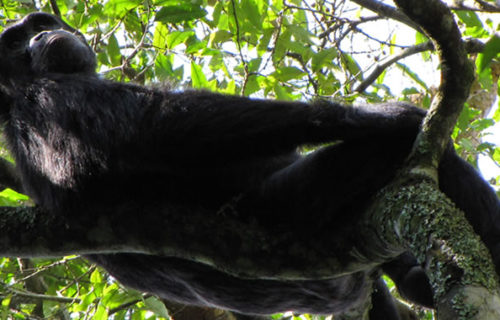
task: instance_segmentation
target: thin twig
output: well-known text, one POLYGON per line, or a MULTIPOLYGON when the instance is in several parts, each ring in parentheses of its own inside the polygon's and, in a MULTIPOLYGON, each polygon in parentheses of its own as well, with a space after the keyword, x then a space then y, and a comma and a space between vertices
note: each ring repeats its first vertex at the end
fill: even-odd
POLYGON ((248 65, 244 57, 243 56, 241 44, 240 33, 238 17, 237 15, 235 1, 231 0, 232 5, 233 9, 233 14, 235 22, 236 32, 236 42, 238 46, 239 54, 242 61, 243 67, 244 65, 244 77, 241 91, 243 95, 244 94, 248 82, 249 76, 249 72, 248 65))
POLYGON ((8 288, 7 290, 17 296, 19 296, 35 300, 39 300, 52 301, 63 303, 79 303, 82 301, 78 298, 72 298, 55 296, 40 294, 22 290, 12 288, 8 288))
POLYGON ((56 0, 50 0, 50 5, 52 10, 54 14, 55 15, 60 18, 61 18, 61 13, 56 0))

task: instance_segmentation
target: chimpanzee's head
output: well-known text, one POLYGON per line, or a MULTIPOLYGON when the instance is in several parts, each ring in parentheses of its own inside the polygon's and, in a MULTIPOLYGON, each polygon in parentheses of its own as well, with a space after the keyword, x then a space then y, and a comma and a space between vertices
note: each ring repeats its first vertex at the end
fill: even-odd
POLYGON ((95 54, 86 42, 83 35, 55 16, 40 11, 29 15, 17 23, 5 29, 0 36, 0 79, 15 79, 27 76, 37 76, 49 73, 94 73, 96 66, 96 58, 95 54))

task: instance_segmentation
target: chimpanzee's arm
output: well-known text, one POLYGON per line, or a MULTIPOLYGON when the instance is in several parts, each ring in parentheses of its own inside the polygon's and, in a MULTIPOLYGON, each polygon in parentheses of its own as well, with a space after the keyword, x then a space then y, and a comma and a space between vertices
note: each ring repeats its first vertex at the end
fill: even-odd
POLYGON ((194 154, 223 154, 227 156, 250 155, 254 156, 278 154, 304 144, 314 144, 339 140, 349 140, 364 137, 386 136, 402 134, 416 134, 425 112, 413 106, 398 104, 389 104, 352 107, 331 102, 321 101, 310 104, 305 103, 255 99, 196 91, 188 91, 176 93, 169 93, 165 97, 161 107, 146 126, 152 128, 151 136, 162 140, 159 144, 175 150, 181 151, 180 155, 191 159, 194 154))
POLYGON ((32 113, 32 121, 42 121, 44 125, 49 124, 44 119, 52 119, 49 123, 76 137, 83 143, 89 143, 91 148, 105 150, 107 154, 116 152, 123 154, 123 150, 134 150, 147 156, 152 155, 157 161, 172 160, 209 162, 213 156, 215 161, 255 157, 267 157, 286 153, 303 144, 315 144, 339 140, 368 139, 373 140, 402 135, 415 135, 426 112, 415 107, 396 103, 354 107, 323 101, 310 103, 255 99, 197 91, 174 92, 111 82, 94 78, 90 79, 69 75, 60 75, 49 80, 42 80, 34 84, 30 92, 29 101, 40 101, 34 106, 30 103, 17 105, 15 113, 32 113), (37 107, 43 102, 43 108, 37 107))

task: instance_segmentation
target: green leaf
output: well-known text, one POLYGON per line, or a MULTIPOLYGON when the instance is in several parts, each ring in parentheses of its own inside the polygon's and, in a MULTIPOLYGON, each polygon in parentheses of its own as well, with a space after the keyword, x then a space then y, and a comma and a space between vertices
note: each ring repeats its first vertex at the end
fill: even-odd
POLYGON ((174 48, 178 45, 184 43, 187 39, 195 34, 194 31, 189 30, 187 31, 174 31, 169 33, 166 37, 166 44, 169 49, 173 49, 174 48))
MULTIPOLYGON (((188 54, 192 54, 200 52, 198 51, 203 51, 202 55, 211 55, 207 53, 210 49, 211 48, 207 48, 208 45, 206 40, 201 41, 198 39, 194 37, 190 37, 186 42, 186 48, 185 53, 188 54)), ((217 50, 216 50, 219 54, 221 52, 217 50)))
POLYGON ((471 124, 471 129, 472 129, 476 131, 483 131, 488 128, 493 126, 495 123, 493 119, 476 119, 478 120, 474 120, 471 124))
POLYGON ((100 303, 96 311, 92 318, 96 320, 107 320, 108 318, 108 312, 105 307, 101 304, 100 303))
POLYGON ((332 47, 324 50, 322 50, 312 55, 311 66, 313 72, 317 72, 318 71, 323 67, 329 66, 333 60, 335 58, 339 55, 337 49, 332 47))
POLYGON ((333 73, 331 72, 330 71, 326 77, 323 74, 319 73, 317 75, 318 78, 319 92, 320 95, 330 96, 334 94, 338 91, 341 85, 338 79, 336 79, 333 73))
POLYGON ((25 201, 29 200, 29 197, 23 194, 17 192, 11 189, 7 188, 0 192, 0 196, 1 196, 13 201, 25 201))
POLYGON ((457 124, 457 126, 460 130, 464 131, 468 129, 471 121, 476 118, 480 111, 469 107, 465 106, 461 112, 458 119, 457 124))
POLYGON ((11 297, 13 296, 9 295, 7 296, 3 299, 1 303, 2 307, 8 307, 10 305, 11 297))
POLYGON ((475 144, 468 138, 463 138, 459 141, 459 145, 465 150, 469 152, 474 152, 475 146, 475 144))
POLYGON ((475 27, 483 27, 482 23, 475 12, 463 10, 464 11, 456 11, 456 14, 459 18, 468 28, 475 27))
MULTIPOLYGON (((487 63, 484 70, 480 71, 479 72, 479 67, 476 68, 477 72, 477 80, 480 84, 482 88, 492 88, 493 83, 493 79, 490 66, 487 63)), ((476 64, 480 63, 479 62, 476 58, 476 64)))
POLYGON ((292 100, 293 98, 293 96, 287 91, 285 87, 284 87, 278 83, 273 88, 275 93, 278 100, 292 100))
POLYGON ((155 313, 155 315, 168 319, 170 318, 170 316, 167 309, 164 304, 160 300, 155 297, 150 297, 145 300, 144 301, 145 307, 149 310, 155 313))
POLYGON ((309 61, 310 57, 314 54, 309 46, 304 45, 302 42, 294 41, 289 41, 287 49, 287 52, 296 53, 297 53, 301 56, 302 60, 302 61, 306 62, 309 61))
POLYGON ((165 23, 177 23, 185 21, 189 21, 203 17, 208 13, 198 5, 194 5, 187 2, 183 2, 176 5, 162 7, 156 15, 155 21, 159 21, 165 23))
POLYGON ((283 0, 272 0, 272 5, 275 9, 277 12, 282 10, 284 7, 284 5, 283 0))
POLYGON ((191 63, 191 73, 192 87, 195 88, 208 88, 209 84, 204 73, 203 74, 202 67, 193 61, 191 63))
POLYGON ((350 73, 353 76, 357 79, 361 81, 362 79, 362 74, 361 69, 357 63, 352 56, 346 53, 342 53, 341 56, 341 61, 343 65, 350 73))
POLYGON ((263 17, 261 13, 260 12, 255 0, 242 0, 240 6, 241 10, 238 10, 238 14, 244 14, 245 16, 255 28, 260 29, 262 28, 262 23, 263 17))
POLYGON ((301 26, 297 25, 287 25, 287 29, 290 30, 294 38, 303 45, 307 44, 311 45, 314 44, 314 40, 313 42, 312 37, 313 36, 307 29, 301 26))
POLYGON ((210 34, 209 46, 212 47, 213 47, 212 43, 223 43, 232 40, 232 33, 226 30, 218 30, 215 32, 210 34))
POLYGON ((109 309, 112 309, 133 301, 142 299, 142 294, 133 290, 125 291, 121 290, 117 284, 114 283, 109 286, 105 288, 102 298, 101 303, 109 309))
POLYGON ((104 8, 103 12, 107 15, 114 16, 121 16, 125 14, 129 11, 135 8, 141 4, 143 0, 115 0, 113 1, 108 1, 104 7, 104 8))
POLYGON ((102 296, 102 293, 106 284, 103 280, 101 274, 98 269, 95 269, 92 273, 90 277, 90 280, 92 284, 94 289, 94 293, 98 296, 102 296))
MULTIPOLYGON (((221 15, 218 16, 214 15, 214 19, 216 21, 217 21, 217 28, 220 30, 228 30, 229 28, 229 19, 228 14, 221 12, 221 15), (216 18, 217 16, 217 19, 215 19, 216 18)), ((222 4, 221 7, 222 8, 223 8, 222 4)), ((216 8, 218 7, 217 5, 216 8)), ((216 13, 215 11, 214 14, 216 13)))
MULTIPOLYGON (((233 95, 237 93, 236 91, 237 89, 236 84, 234 80, 230 80, 225 89, 220 91, 227 94, 233 94, 233 95)), ((252 76, 250 76, 249 83, 251 80, 252 76)))
POLYGON ((457 11, 455 12, 459 19, 464 23, 466 27, 466 31, 464 35, 468 36, 477 37, 483 37, 489 35, 484 28, 482 23, 475 12, 471 11, 467 11, 457 11))
POLYGON ((492 36, 485 45, 483 52, 478 55, 477 63, 479 74, 486 69, 494 58, 500 57, 500 36, 496 35, 492 36))
POLYGON ((18 193, 13 190, 9 189, 4 189, 0 194, 0 206, 8 206, 12 207, 14 206, 18 206, 22 204, 26 201, 29 200, 29 197, 25 195, 18 193))
POLYGON ((118 42, 113 33, 109 38, 108 43, 106 47, 106 51, 108 55, 110 61, 112 65, 120 65, 121 63, 121 54, 118 42))
POLYGON ((266 53, 272 36, 276 29, 272 28, 267 28, 265 29, 264 29, 262 34, 257 45, 257 50, 259 55, 266 53))
POLYGON ((414 87, 410 87, 412 88, 406 88, 402 90, 402 94, 405 95, 419 94, 420 92, 414 87))
POLYGON ((143 33, 141 22, 138 16, 135 12, 131 12, 125 16, 124 22, 125 30, 130 33, 134 34, 137 38, 136 39, 138 42, 141 38, 143 33))
POLYGON ((405 65, 401 63, 396 63, 396 66, 400 69, 404 71, 409 77, 423 88, 428 91, 428 87, 426 83, 422 80, 421 80, 419 76, 408 67, 405 65))
POLYGON ((307 74, 303 71, 295 67, 283 67, 281 68, 276 70, 273 74, 278 81, 286 82, 293 79, 298 79, 307 74))
MULTIPOLYGON (((497 99, 498 101, 497 107, 495 113, 494 112, 493 117, 494 121, 499 122, 500 122, 500 99, 497 99)), ((500 91, 500 85, 498 89, 500 91)), ((498 93, 500 94, 500 92, 498 93)))
POLYGON ((49 318, 53 315, 57 313, 58 308, 58 304, 56 302, 52 301, 44 300, 42 303, 42 307, 44 318, 49 318))
MULTIPOLYGON (((419 32, 416 32, 415 35, 415 44, 420 44, 429 41, 429 38, 428 38, 423 34, 419 32)), ((424 61, 429 61, 431 57, 431 53, 428 51, 423 51, 421 54, 422 57, 424 61)))
POLYGON ((476 149, 478 150, 476 151, 482 152, 487 151, 490 155, 490 157, 493 153, 495 149, 496 145, 492 143, 488 142, 483 142, 478 145, 476 149))
POLYGON ((276 40, 276 45, 274 49, 274 53, 272 57, 273 62, 276 63, 280 61, 284 56, 290 46, 291 31, 287 30, 280 34, 280 35, 277 41, 276 40))
POLYGON ((226 75, 226 69, 222 55, 220 53, 218 54, 213 55, 212 59, 210 59, 209 65, 210 69, 212 72, 216 72, 220 70, 223 70, 226 75))
MULTIPOLYGON (((246 96, 248 96, 260 90, 260 86, 258 81, 258 77, 254 75, 251 75, 248 79, 247 83, 246 84, 245 91, 243 94, 246 96)), ((228 85, 228 89, 230 88, 228 85)))
POLYGON ((385 78, 387 74, 387 68, 385 68, 382 72, 377 78, 375 82, 375 83, 379 85, 383 85, 385 78))
POLYGON ((169 32, 168 28, 163 24, 161 23, 156 24, 156 25, 153 37, 153 46, 156 48, 161 49, 165 48, 167 36, 168 36, 169 32))
POLYGON ((248 62, 248 70, 250 73, 254 73, 258 71, 260 66, 262 62, 262 58, 255 58, 257 59, 253 59, 248 62))
POLYGON ((103 282, 102 277, 99 271, 97 269, 91 274, 90 279, 91 283, 95 284, 97 283, 101 283, 103 282))
POLYGON ((6 295, 2 300, 1 304, 2 306, 2 319, 8 319, 9 310, 9 306, 11 302, 12 296, 13 295, 6 295))
POLYGON ((496 151, 494 151, 492 156, 493 160, 494 160, 498 163, 500 163, 500 147, 499 147, 494 150, 496 151))
POLYGON ((158 56, 155 61, 155 73, 159 80, 162 81, 166 80, 173 76, 173 56, 158 55, 158 56))

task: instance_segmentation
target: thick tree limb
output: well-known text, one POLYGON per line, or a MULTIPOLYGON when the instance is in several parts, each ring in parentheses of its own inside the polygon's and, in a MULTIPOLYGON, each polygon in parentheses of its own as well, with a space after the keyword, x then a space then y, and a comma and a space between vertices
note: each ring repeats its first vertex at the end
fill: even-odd
POLYGON ((446 146, 460 112, 469 94, 470 87, 474 79, 474 73, 473 68, 468 59, 465 47, 459 30, 455 23, 451 12, 441 1, 429 1, 401 0, 396 2, 409 16, 413 17, 416 22, 420 24, 428 36, 433 40, 441 62, 441 83, 438 95, 434 100, 429 113, 424 122, 424 127, 418 140, 418 145, 412 158, 414 164, 418 163, 420 167, 424 166, 436 168, 442 153, 446 146))
POLYGON ((358 239, 380 239, 380 242, 374 241, 358 244, 357 248, 364 248, 367 260, 379 260, 391 255, 404 243, 408 244, 413 254, 425 265, 434 290, 438 319, 459 319, 459 315, 464 316, 460 319, 500 319, 500 299, 497 292, 498 280, 489 252, 467 222, 462 212, 456 209, 453 203, 437 190, 431 178, 406 176, 379 193, 379 199, 371 209, 363 222, 358 239), (492 318, 485 317, 486 314, 492 314, 492 318), (379 228, 373 226, 384 226, 379 228))
POLYGON ((426 264, 435 294, 439 319, 500 319, 500 298, 498 292, 498 280, 487 250, 468 224, 463 216, 446 197, 437 190, 437 167, 440 157, 449 141, 449 137, 464 103, 468 96, 470 86, 473 80, 473 70, 467 58, 465 47, 451 13, 443 3, 437 0, 395 0, 396 4, 410 17, 419 24, 429 37, 433 39, 440 57, 442 73, 440 90, 425 120, 408 165, 408 170, 397 179, 393 184, 382 191, 368 215, 361 236, 371 232, 373 236, 358 239, 381 239, 380 244, 375 241, 356 246, 364 250, 368 261, 382 259, 396 251, 404 244, 408 245, 414 255, 426 264))
POLYGON ((173 208, 165 212, 158 212, 158 209, 145 205, 133 209, 135 214, 100 214, 99 218, 75 217, 55 217, 37 208, 0 208, 0 256, 35 257, 60 256, 64 255, 119 252, 140 253, 180 257, 212 266, 231 274, 248 277, 283 279, 318 279, 362 271, 370 270, 377 263, 367 263, 354 254, 352 244, 330 234, 320 233, 311 234, 307 240, 297 238, 296 233, 292 231, 279 233, 251 223, 239 216, 213 215, 202 210, 196 213, 184 214, 181 208, 173 208), (137 223, 137 216, 141 217, 141 224, 137 223), (342 249, 334 251, 330 248, 339 248, 339 244, 342 249))

